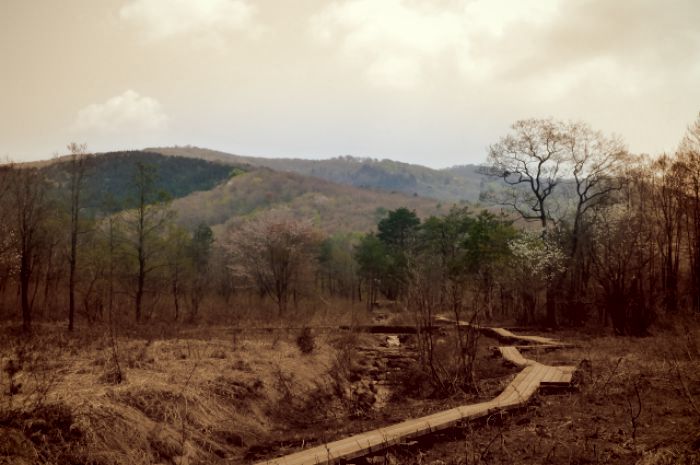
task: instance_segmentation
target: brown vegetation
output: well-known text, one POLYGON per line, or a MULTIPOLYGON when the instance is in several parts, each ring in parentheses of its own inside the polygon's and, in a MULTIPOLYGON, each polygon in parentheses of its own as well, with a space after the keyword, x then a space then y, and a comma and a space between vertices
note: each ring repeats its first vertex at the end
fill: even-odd
POLYGON ((577 373, 577 388, 572 392, 538 396, 528 407, 505 415, 496 415, 481 424, 472 424, 388 453, 380 463, 467 465, 486 464, 602 464, 606 463, 646 465, 695 464, 700 460, 699 412, 697 406, 700 390, 698 341, 700 337, 697 323, 680 322, 650 338, 624 338, 592 334, 583 338, 580 333, 565 332, 556 335, 576 344, 578 348, 540 354, 535 357, 546 364, 575 359, 583 360, 577 373))

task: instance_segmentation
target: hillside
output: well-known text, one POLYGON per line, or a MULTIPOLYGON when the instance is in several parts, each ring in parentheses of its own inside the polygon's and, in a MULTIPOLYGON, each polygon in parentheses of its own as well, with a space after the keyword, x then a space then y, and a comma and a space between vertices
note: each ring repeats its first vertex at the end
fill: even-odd
POLYGON ((182 224, 190 226, 203 222, 211 226, 224 226, 232 222, 239 221, 241 217, 272 208, 286 208, 296 216, 312 219, 319 228, 330 233, 338 231, 369 231, 387 210, 405 207, 416 211, 419 216, 425 217, 449 208, 432 199, 358 188, 338 184, 312 177, 260 168, 231 178, 227 182, 207 191, 196 192, 172 203, 182 224))
POLYGON ((150 148, 146 150, 173 156, 186 156, 211 161, 258 167, 265 167, 277 170, 297 173, 357 187, 378 189, 390 192, 398 192, 450 202, 470 201, 477 202, 484 182, 488 181, 484 176, 478 173, 476 165, 464 165, 441 170, 436 170, 423 166, 394 161, 346 156, 322 160, 311 160, 284 158, 277 159, 234 155, 228 153, 188 146, 189 147, 150 148))
MULTIPOLYGON (((194 227, 201 222, 220 230, 250 215, 269 209, 287 209, 296 217, 312 219, 317 227, 329 233, 341 231, 369 231, 387 211, 405 206, 424 218, 448 210, 452 203, 421 196, 348 185, 298 173, 261 167, 253 160, 228 155, 191 157, 171 154, 166 155, 146 150, 138 151, 114 152, 99 154, 87 160, 83 197, 85 207, 93 213, 113 212, 132 207, 136 192, 133 184, 137 163, 146 164, 154 169, 154 190, 165 194, 173 200, 172 207, 177 213, 178 221, 185 226, 194 227)), ((43 170, 57 191, 57 198, 63 197, 68 184, 69 169, 67 156, 37 166, 43 170)), ((285 167, 285 160, 272 160, 280 167, 285 167)), ((309 161, 297 160, 301 165, 309 161)))
MULTIPOLYGON (((113 212, 128 207, 135 194, 133 183, 137 164, 141 163, 151 167, 155 170, 154 190, 165 194, 170 198, 175 199, 186 196, 196 191, 206 191, 243 170, 232 165, 185 157, 172 157, 145 151, 126 151, 99 154, 87 159, 84 190, 85 206, 90 209, 100 209, 113 212)), ((38 166, 56 186, 66 185, 68 178, 68 157, 62 157, 50 163, 45 163, 38 166)))

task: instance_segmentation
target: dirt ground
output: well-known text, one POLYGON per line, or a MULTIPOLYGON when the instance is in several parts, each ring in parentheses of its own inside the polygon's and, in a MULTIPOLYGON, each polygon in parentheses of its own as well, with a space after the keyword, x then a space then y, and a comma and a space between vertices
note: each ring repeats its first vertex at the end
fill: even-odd
MULTIPOLYGON (((2 328, 0 388, 0 464, 60 463, 89 464, 145 464, 250 463, 443 409, 493 398, 518 372, 488 350, 498 342, 484 337, 480 340, 477 372, 479 392, 442 397, 430 396, 415 378, 412 336, 401 336, 399 348, 384 335, 332 331, 314 332, 311 353, 302 353, 298 331, 241 331, 230 327, 185 328, 125 334, 115 338, 98 328, 85 328, 68 337, 62 328, 47 326, 29 341, 16 337, 14 328, 2 328)), ((548 334, 576 344, 576 348, 527 355, 547 363, 582 362, 576 390, 540 394, 525 409, 494 417, 412 443, 367 460, 372 463, 461 464, 494 463, 622 463, 656 464, 697 463, 700 449, 700 375, 698 330, 681 325, 644 339, 620 338, 574 332, 548 334)))

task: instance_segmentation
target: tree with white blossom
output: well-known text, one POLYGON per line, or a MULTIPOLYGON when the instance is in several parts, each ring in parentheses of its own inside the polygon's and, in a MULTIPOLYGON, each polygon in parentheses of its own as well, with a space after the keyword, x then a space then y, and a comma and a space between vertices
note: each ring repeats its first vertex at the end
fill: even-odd
POLYGON ((305 277, 310 275, 309 270, 315 264, 320 236, 310 221, 294 219, 285 211, 271 211, 247 221, 229 233, 225 246, 230 255, 230 268, 234 276, 248 287, 256 288, 261 294, 269 296, 276 304, 280 316, 285 314, 291 297, 300 291, 305 277))

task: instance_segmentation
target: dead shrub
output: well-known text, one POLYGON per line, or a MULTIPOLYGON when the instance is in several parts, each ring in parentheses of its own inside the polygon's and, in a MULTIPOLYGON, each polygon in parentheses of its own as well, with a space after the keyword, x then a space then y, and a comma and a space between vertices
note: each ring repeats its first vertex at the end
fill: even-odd
POLYGON ((258 398, 262 395, 262 391, 264 384, 259 378, 252 382, 245 382, 223 376, 219 376, 208 383, 208 388, 211 393, 228 400, 233 401, 238 404, 245 400, 258 398))
POLYGON ((132 347, 128 350, 127 357, 127 367, 132 369, 134 368, 143 369, 152 367, 155 361, 154 357, 149 356, 148 352, 153 340, 149 339, 140 347, 132 347))
POLYGON ((3 367, 3 372, 7 375, 8 381, 8 385, 6 393, 10 398, 10 407, 12 404, 12 400, 13 396, 19 393, 22 386, 22 384, 16 380, 16 375, 20 372, 22 368, 19 360, 13 359, 11 358, 6 361, 3 367))
POLYGON ((250 364, 242 360, 237 360, 231 365, 231 369, 244 372, 250 373, 254 372, 250 364))
POLYGON ((119 369, 117 365, 111 365, 103 374, 98 377, 98 382, 103 384, 114 385, 120 384, 126 381, 126 376, 123 371, 119 369))
POLYGON ((27 463, 81 463, 76 459, 82 450, 83 440, 83 431, 75 422, 74 417, 69 407, 63 404, 46 404, 27 410, 8 410, 0 413, 0 455, 13 456, 19 459, 33 457, 32 461, 27 463))
POLYGON ((165 461, 167 462, 172 461, 174 457, 181 456, 183 452, 183 448, 179 439, 173 434, 159 429, 150 432, 148 436, 148 441, 155 460, 159 462, 165 461))
POLYGON ((219 350, 214 350, 210 353, 209 357, 213 359, 219 359, 223 360, 227 359, 227 355, 223 350, 217 349, 219 350))
POLYGON ((431 396, 434 392, 434 386, 430 374, 425 371, 422 367, 417 364, 396 372, 392 372, 390 382, 396 387, 392 392, 392 401, 400 401, 405 397, 417 399, 431 396))
POLYGON ((140 411, 150 419, 159 422, 177 423, 184 413, 184 407, 185 399, 183 394, 173 392, 165 390, 156 390, 143 387, 140 387, 124 391, 116 395, 119 401, 127 405, 140 411))
POLYGON ((309 354, 313 352, 316 346, 315 339, 311 329, 308 327, 303 327, 300 333, 296 339, 296 343, 298 347, 303 354, 309 354))
POLYGON ((337 396, 344 398, 348 390, 348 384, 359 379, 358 372, 360 368, 357 364, 356 350, 358 342, 358 335, 352 331, 334 340, 332 344, 337 350, 335 360, 328 372, 333 388, 337 396))

